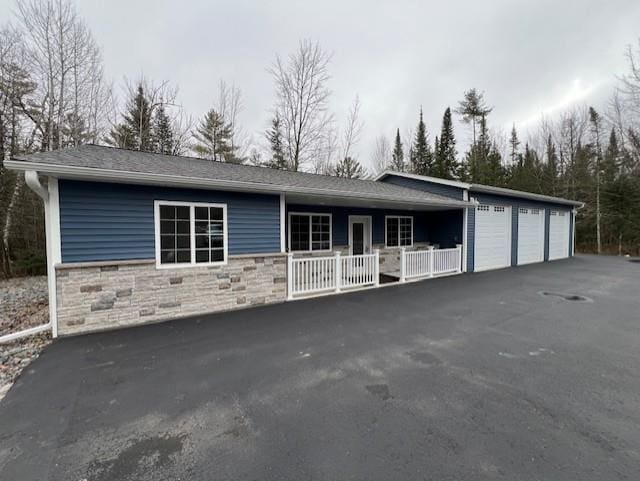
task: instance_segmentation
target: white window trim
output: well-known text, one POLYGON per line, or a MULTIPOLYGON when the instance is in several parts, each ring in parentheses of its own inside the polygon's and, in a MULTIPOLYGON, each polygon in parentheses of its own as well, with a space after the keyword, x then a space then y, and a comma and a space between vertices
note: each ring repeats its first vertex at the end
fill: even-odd
POLYGON ((332 252, 333 241, 332 234, 332 213, 314 212, 288 212, 288 231, 287 239, 288 243, 287 246, 289 252, 302 253, 321 253, 332 252), (291 217, 294 215, 305 216, 309 216, 309 222, 311 223, 311 216, 322 216, 329 217, 329 241, 330 245, 329 249, 312 250, 312 233, 311 224, 309 227, 309 250, 293 250, 291 246, 291 217))
POLYGON ((226 265, 228 261, 228 237, 227 214, 227 205, 218 203, 186 202, 182 201, 160 200, 154 200, 155 245, 156 269, 174 269, 196 267, 217 266, 226 265), (190 251, 191 261, 186 263, 161 264, 160 259, 160 205, 177 206, 184 206, 189 207, 190 235, 190 251), (195 263, 195 253, 196 249, 195 244, 195 207, 220 208, 223 210, 223 261, 195 263))
POLYGON ((385 248, 391 249, 395 249, 395 248, 399 249, 403 247, 413 247, 414 241, 414 217, 412 216, 390 215, 385 217, 385 230, 384 228, 385 236, 385 248), (408 245, 403 245, 405 246, 400 245, 400 226, 398 222, 398 245, 394 246, 389 246, 387 236, 387 221, 392 218, 401 219, 411 219, 411 243, 408 245))

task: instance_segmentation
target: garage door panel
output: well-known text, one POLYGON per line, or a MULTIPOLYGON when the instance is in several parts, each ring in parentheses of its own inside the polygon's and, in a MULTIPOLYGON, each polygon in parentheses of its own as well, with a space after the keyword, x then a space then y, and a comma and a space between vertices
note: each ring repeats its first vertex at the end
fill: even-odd
POLYGON ((518 241, 517 262, 519 265, 544 261, 544 210, 536 208, 519 208, 518 213, 518 241))
POLYGON ((550 210, 549 235, 549 260, 565 258, 569 257, 570 221, 570 213, 567 211, 550 210))
POLYGON ((511 224, 511 211, 510 207, 489 205, 481 205, 476 209, 475 228, 475 235, 474 270, 479 271, 484 270, 501 268, 510 266, 511 224))

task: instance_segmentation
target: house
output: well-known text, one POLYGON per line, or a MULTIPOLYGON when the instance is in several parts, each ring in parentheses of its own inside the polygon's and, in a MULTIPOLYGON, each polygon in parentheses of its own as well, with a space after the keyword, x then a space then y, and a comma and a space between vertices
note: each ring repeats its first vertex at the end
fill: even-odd
POLYGON ((44 200, 51 326, 54 336, 98 330, 278 302, 405 281, 567 257, 573 254, 573 225, 577 202, 503 189, 405 174, 387 172, 375 180, 358 180, 240 165, 90 145, 29 155, 5 162, 6 167, 24 172, 27 185, 44 200))

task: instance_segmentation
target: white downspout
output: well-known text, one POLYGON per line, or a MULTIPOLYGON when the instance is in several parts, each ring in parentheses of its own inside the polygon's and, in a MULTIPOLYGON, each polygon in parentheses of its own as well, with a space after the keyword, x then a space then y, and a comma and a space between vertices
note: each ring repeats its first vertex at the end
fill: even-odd
MULTIPOLYGON (((53 337, 57 337, 57 321, 55 275, 54 263, 55 257, 51 239, 51 200, 50 191, 41 184, 38 175, 37 171, 25 171, 25 182, 29 188, 35 192, 44 201, 46 240, 47 278, 48 284, 49 306, 49 322, 45 324, 33 327, 27 329, 2 336, 0 336, 0 344, 10 342, 41 332, 51 329, 53 337)), ((55 186, 56 204, 57 210, 57 179, 50 179, 49 184, 55 186)), ((56 217, 58 216, 58 212, 56 212, 56 217)), ((59 222, 58 224, 58 233, 59 231, 59 222)))
POLYGON ((44 203, 46 243, 47 278, 48 286, 49 308, 49 323, 46 325, 51 328, 53 337, 56 338, 58 334, 57 315, 57 297, 55 265, 60 262, 60 234, 59 211, 58 182, 56 178, 49 178, 47 187, 43 186, 36 171, 25 171, 25 181, 28 187, 32 190, 42 199, 44 203))

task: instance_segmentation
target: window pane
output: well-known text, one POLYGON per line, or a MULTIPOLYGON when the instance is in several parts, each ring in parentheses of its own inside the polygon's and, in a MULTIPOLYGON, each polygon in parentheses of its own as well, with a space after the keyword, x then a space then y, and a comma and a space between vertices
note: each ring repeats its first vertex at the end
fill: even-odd
POLYGON ((176 258, 178 263, 187 263, 191 262, 191 251, 189 250, 177 250, 176 253, 176 258))
POLYGON ((185 220, 189 220, 190 216, 190 208, 187 206, 177 206, 176 209, 176 218, 179 219, 185 220))
POLYGON ((175 233, 175 221, 171 220, 165 221, 167 220, 163 220, 160 224, 160 230, 161 234, 171 234, 175 233))
POLYGON ((190 222, 188 221, 184 221, 180 220, 176 222, 176 232, 179 234, 189 234, 190 232, 190 222))
POLYGON ((214 234, 222 235, 223 231, 223 224, 218 222, 212 222, 208 227, 209 231, 207 232, 211 235, 216 235, 214 234))
POLYGON ((190 210, 188 206, 183 206, 161 205, 159 209, 160 211, 160 264, 187 263, 191 262, 190 220, 189 222, 190 210))
POLYGON ((160 208, 160 218, 163 219, 175 219, 175 206, 161 205, 160 208))
POLYGON ((196 235, 195 247, 198 249, 201 248, 209 248, 209 236, 205 235, 196 235))
POLYGON ((174 250, 171 250, 167 251, 161 251, 160 262, 163 264, 171 263, 175 263, 175 252, 174 250))
POLYGON ((211 250, 211 262, 220 262, 224 260, 224 251, 220 249, 213 249, 215 250, 211 250))
POLYGON ((188 235, 177 235, 176 238, 176 248, 179 249, 189 249, 190 247, 190 236, 188 235))
POLYGON ((206 221, 196 221, 195 226, 195 230, 196 234, 208 234, 209 223, 206 221))
POLYGON ((212 207, 211 209, 210 207, 210 219, 213 220, 223 221, 223 209, 221 208, 216 208, 212 207))
POLYGON ((162 235, 160 245, 161 249, 165 250, 170 249, 175 249, 175 236, 173 235, 162 235))
POLYGON ((398 218, 387 218, 386 231, 387 246, 398 246, 398 218))
POLYGON ((196 263, 208 263, 209 261, 209 251, 208 249, 204 249, 202 250, 196 250, 196 263))
POLYGON ((293 215, 291 217, 291 249, 295 251, 298 250, 309 250, 309 216, 293 215))
POLYGON ((213 248, 223 248, 224 246, 224 238, 221 236, 211 236, 210 239, 210 247, 213 248))
POLYGON ((195 207, 195 217, 196 221, 199 220, 208 220, 208 209, 205 207, 195 207))
POLYGON ((400 218, 400 246, 408 246, 412 244, 412 218, 400 218))

